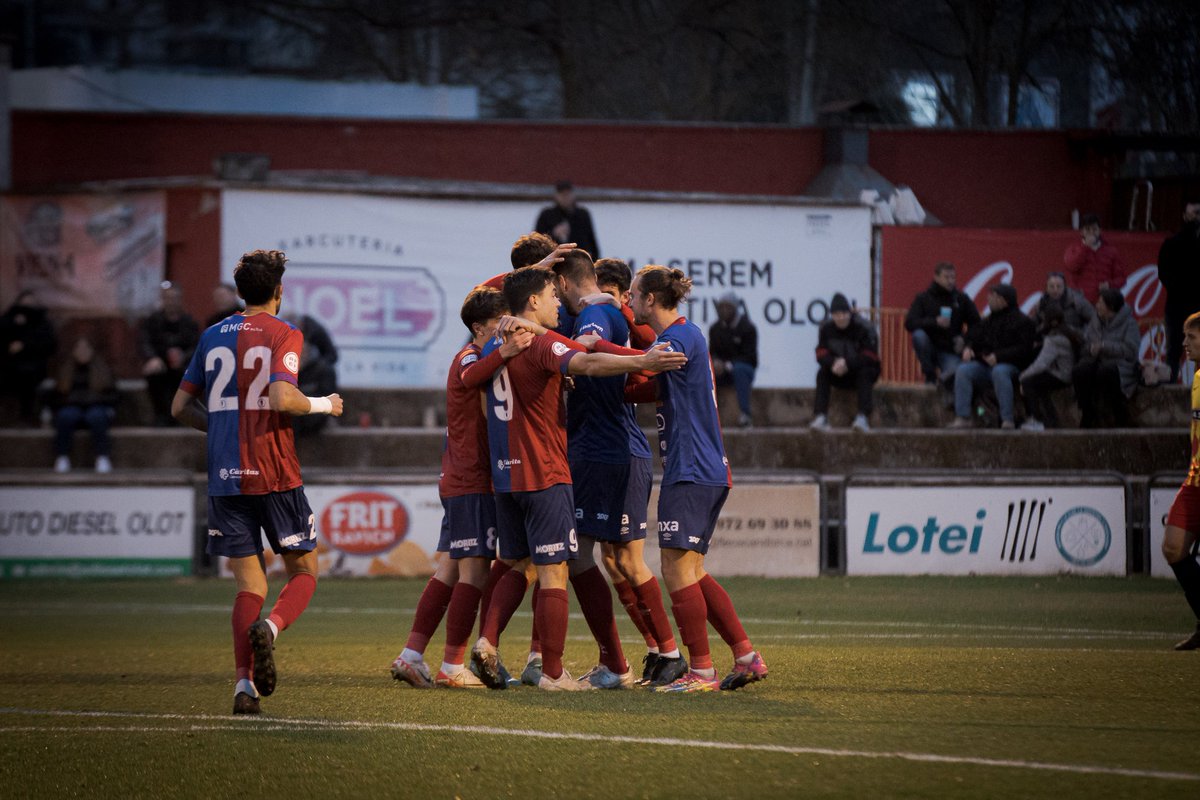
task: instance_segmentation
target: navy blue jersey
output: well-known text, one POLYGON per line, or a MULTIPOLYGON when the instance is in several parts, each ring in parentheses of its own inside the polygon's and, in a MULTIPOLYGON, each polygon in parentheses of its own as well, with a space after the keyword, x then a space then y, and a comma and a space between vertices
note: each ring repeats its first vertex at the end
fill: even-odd
POLYGON ((699 328, 681 316, 660 334, 654 344, 665 343, 669 351, 685 353, 689 360, 681 370, 657 374, 659 448, 663 469, 662 485, 686 482, 711 486, 731 486, 731 474, 723 445, 717 409, 713 373, 706 340, 699 328))
MULTIPOLYGON (((568 455, 570 461, 586 461, 610 464, 628 464, 632 457, 651 458, 648 443, 636 420, 635 407, 624 402, 625 375, 596 378, 578 375, 573 378, 576 387, 568 395, 567 417, 568 455)), ((629 347, 629 327, 620 310, 609 304, 586 306, 575 320, 573 337, 594 333, 607 341, 629 347)))

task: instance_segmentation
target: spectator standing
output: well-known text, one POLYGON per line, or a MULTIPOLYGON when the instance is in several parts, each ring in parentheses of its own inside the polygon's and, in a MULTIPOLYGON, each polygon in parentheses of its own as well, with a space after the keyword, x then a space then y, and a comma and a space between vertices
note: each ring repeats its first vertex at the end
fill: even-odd
POLYGON ((967 343, 962 352, 962 363, 957 367, 954 390, 956 419, 950 425, 954 428, 973 427, 971 415, 975 390, 991 385, 995 391, 1003 429, 1014 429, 1015 383, 1021 371, 1033 362, 1036 329, 1032 321, 1019 310, 1016 289, 1006 284, 996 284, 989 290, 988 301, 990 313, 967 338, 967 343))
MULTIPOLYGON (((293 315, 285 318, 300 330, 304 338, 304 346, 300 361, 300 369, 298 375, 298 388, 307 396, 326 396, 338 392, 337 376, 335 366, 338 359, 338 352, 327 329, 310 315, 293 315)), ((306 435, 318 432, 325 427, 329 414, 298 416, 292 420, 292 426, 298 435, 306 435)))
POLYGON ((1044 293, 1029 315, 1039 330, 1045 327, 1045 308, 1051 304, 1057 305, 1063 315, 1063 325, 1074 331, 1081 337, 1088 325, 1095 316, 1095 308, 1079 290, 1067 286, 1065 275, 1060 272, 1049 272, 1047 278, 1044 293))
POLYGON ((60 404, 55 418, 56 438, 56 456, 54 472, 66 473, 71 469, 70 455, 74 431, 85 425, 91 432, 96 459, 94 468, 98 474, 111 472, 111 440, 109 432, 118 396, 112 371, 104 359, 97 354, 91 340, 81 336, 74 343, 70 357, 59 370, 56 382, 57 396, 60 404))
POLYGON ((180 287, 164 281, 160 297, 160 308, 142 321, 140 332, 140 347, 143 360, 142 372, 145 377, 157 425, 167 426, 175 423, 170 411, 173 397, 199 339, 199 328, 195 320, 184 311, 180 287))
POLYGON ((1099 296, 1099 290, 1106 288, 1119 289, 1125 285, 1125 269, 1116 248, 1102 239, 1099 217, 1094 214, 1088 214, 1081 219, 1080 240, 1068 246, 1064 254, 1064 264, 1072 285, 1079 289, 1090 303, 1095 303, 1099 296))
POLYGON ((810 426, 814 430, 824 431, 829 429, 827 415, 832 387, 855 390, 857 394, 857 414, 851 426, 856 430, 866 432, 870 430, 869 417, 873 410, 873 387, 880 375, 881 367, 878 352, 878 338, 873 327, 853 312, 847 298, 840 292, 833 296, 830 305, 830 318, 821 324, 816 355, 819 366, 816 384, 814 419, 810 426))
POLYGON ((15 395, 18 401, 21 421, 28 425, 37 425, 37 390, 47 374, 47 365, 57 346, 54 329, 48 318, 47 310, 38 303, 36 296, 32 291, 22 291, 0 318, 0 379, 5 393, 15 395))
POLYGON ((965 333, 979 324, 980 316, 974 303, 967 295, 956 288, 956 268, 950 262, 940 262, 935 266, 932 283, 925 291, 916 296, 905 318, 905 327, 912 336, 912 344, 927 384, 948 383, 954 378, 965 344, 965 333))
POLYGON ((1190 314, 1200 310, 1200 199, 1185 205, 1183 216, 1183 225, 1179 232, 1164 241, 1158 255, 1158 277, 1166 291, 1165 328, 1166 332, 1167 356, 1171 382, 1178 382, 1183 348, 1183 322, 1190 314))
POLYGON ((589 210, 577 204, 573 184, 567 180, 562 180, 555 185, 555 205, 544 207, 539 213, 534 228, 536 232, 548 235, 559 243, 573 243, 590 254, 594 260, 601 258, 599 248, 589 210))
POLYGON ((205 323, 206 328, 218 323, 231 315, 241 313, 243 308, 234 285, 226 283, 221 283, 214 288, 212 295, 214 313, 209 316, 205 323))
POLYGON ((1073 374, 1076 396, 1081 412, 1081 428, 1099 428, 1099 400, 1110 404, 1117 427, 1131 427, 1128 401, 1135 391, 1138 379, 1138 354, 1140 343, 1140 335, 1137 323, 1119 290, 1110 288, 1100 290, 1100 296, 1096 304, 1097 317, 1087 327, 1081 359, 1073 374))
POLYGON ((1025 430, 1038 431, 1059 426, 1057 411, 1052 401, 1052 392, 1070 386, 1078 348, 1082 342, 1082 335, 1066 324, 1064 311, 1056 301, 1052 300, 1044 304, 1039 304, 1041 324, 1039 331, 1041 338, 1041 346, 1033 363, 1020 373, 1020 386, 1025 400, 1028 417, 1021 427, 1025 430))
POLYGON ((713 364, 714 376, 718 385, 734 385, 739 409, 739 426, 748 427, 752 424, 751 403, 751 393, 758 363, 757 332, 756 326, 749 320, 739 299, 735 293, 729 292, 719 298, 716 305, 717 321, 710 326, 708 340, 713 364))

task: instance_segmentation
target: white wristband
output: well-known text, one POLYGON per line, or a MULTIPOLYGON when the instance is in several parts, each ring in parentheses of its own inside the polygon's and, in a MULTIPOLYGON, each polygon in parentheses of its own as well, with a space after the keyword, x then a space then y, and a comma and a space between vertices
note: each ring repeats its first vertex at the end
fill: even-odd
POLYGON ((332 401, 327 397, 307 397, 310 403, 309 414, 332 414, 332 401))

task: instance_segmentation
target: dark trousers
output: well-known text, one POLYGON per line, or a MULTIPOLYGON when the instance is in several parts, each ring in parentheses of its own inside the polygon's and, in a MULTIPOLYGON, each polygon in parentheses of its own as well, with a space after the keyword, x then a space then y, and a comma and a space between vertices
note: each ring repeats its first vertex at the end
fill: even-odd
POLYGON ((858 413, 869 416, 873 409, 873 387, 880 376, 880 367, 873 363, 850 368, 843 376, 837 376, 827 367, 820 367, 817 375, 814 411, 815 415, 827 414, 832 387, 844 389, 854 389, 857 393, 858 413))
POLYGON ((1183 324, 1188 314, 1168 308, 1165 314, 1164 325, 1167 350, 1166 354, 1167 364, 1170 369, 1170 379, 1172 383, 1178 383, 1183 351, 1182 341, 1183 337, 1183 324))
POLYGON ((1131 419, 1127 399, 1121 389, 1121 382, 1117 362, 1090 360, 1078 365, 1073 372, 1073 381, 1078 405, 1081 411, 1081 428, 1094 428, 1099 426, 1098 412, 1102 401, 1111 407, 1116 427, 1130 427, 1131 419))
POLYGON ((1052 401, 1052 393, 1059 389, 1068 387, 1070 384, 1048 373, 1043 372, 1021 380, 1021 389, 1025 402, 1027 414, 1042 422, 1048 428, 1059 428, 1059 420, 1057 411, 1052 401))
POLYGON ((163 426, 176 424, 171 414, 171 404, 183 376, 183 370, 168 369, 162 372, 146 376, 147 388, 155 415, 155 421, 157 425, 163 426))
POLYGON ((109 406, 96 404, 87 406, 75 405, 66 405, 59 409, 55 419, 56 435, 56 456, 70 455, 73 433, 84 424, 91 432, 96 457, 111 455, 111 438, 109 432, 111 421, 111 410, 109 406))

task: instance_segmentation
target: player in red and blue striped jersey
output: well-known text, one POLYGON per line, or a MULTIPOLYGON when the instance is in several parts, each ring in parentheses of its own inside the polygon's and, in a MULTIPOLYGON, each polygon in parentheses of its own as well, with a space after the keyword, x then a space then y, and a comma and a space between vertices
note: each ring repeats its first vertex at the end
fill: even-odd
POLYGON ((205 330, 172 403, 172 413, 178 420, 207 433, 208 479, 209 555, 227 557, 238 587, 232 615, 236 676, 234 714, 260 713, 259 697, 272 694, 276 685, 273 642, 305 609, 316 587, 317 569, 315 520, 303 489, 289 416, 316 413, 340 415, 344 407, 338 394, 309 399, 296 387, 304 338, 297 328, 278 318, 286 258, 282 252, 258 250, 241 256, 233 277, 247 309, 205 330), (261 560, 263 531, 273 551, 282 555, 289 578, 266 621, 258 619, 268 588, 261 560))
POLYGON ((679 314, 677 308, 691 290, 691 282, 681 270, 648 264, 639 271, 631 288, 631 304, 638 322, 649 325, 658 335, 656 345, 687 355, 688 363, 682 370, 660 375, 645 385, 657 390, 659 443, 663 471, 658 508, 658 523, 663 575, 672 599, 677 626, 689 652, 690 672, 672 683, 659 685, 658 691, 707 691, 717 689, 736 689, 767 676, 767 667, 752 645, 725 590, 704 568, 704 560, 719 514, 732 484, 730 467, 724 451, 716 404, 715 385, 706 341, 700 329, 679 314), (735 662, 732 672, 722 681, 717 680, 710 653, 707 626, 709 621, 733 651, 735 662))
MULTIPOLYGON (((487 390, 487 413, 493 485, 496 492, 499 556, 523 564, 529 558, 536 567, 540 587, 536 615, 544 662, 539 687, 551 690, 571 690, 580 688, 561 666, 567 623, 567 561, 573 559, 578 548, 574 522, 574 507, 566 448, 565 411, 562 393, 564 376, 581 374, 595 377, 641 371, 657 372, 682 366, 686 358, 657 348, 637 357, 581 352, 559 338, 539 335, 530 347, 497 371, 487 390)), ((558 324, 558 301, 549 270, 533 267, 512 272, 504 281, 504 294, 513 315, 552 330, 558 324)), ((495 688, 500 684, 495 642, 482 635, 471 654, 485 683, 495 688)), ((503 613, 494 602, 485 625, 491 629, 494 617, 503 613)), ((482 351, 485 357, 499 345, 494 339, 482 351)))

